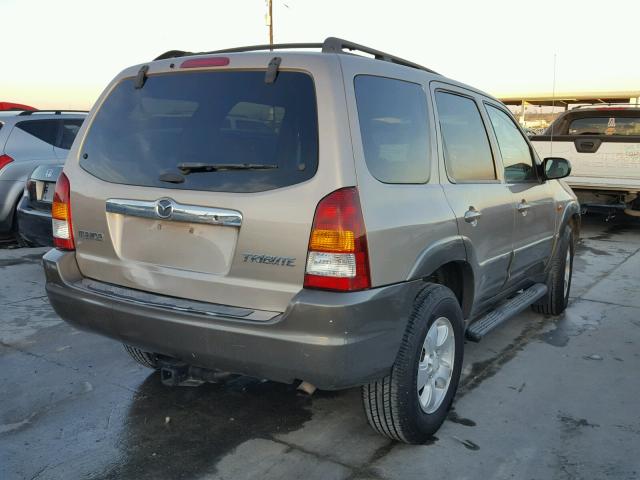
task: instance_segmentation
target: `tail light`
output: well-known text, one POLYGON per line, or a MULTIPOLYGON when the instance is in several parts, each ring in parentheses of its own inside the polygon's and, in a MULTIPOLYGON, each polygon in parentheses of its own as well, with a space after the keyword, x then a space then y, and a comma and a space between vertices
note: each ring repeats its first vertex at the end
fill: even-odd
POLYGON ((333 192, 321 200, 316 209, 309 244, 304 287, 340 291, 353 291, 371 288, 366 233, 357 188, 347 187, 333 192))
POLYGON ((8 155, 4 154, 2 155, 0 155, 0 170, 2 170, 5 166, 14 161, 13 158, 8 155))
POLYGON ((53 199, 52 208, 52 222, 54 247, 64 250, 75 250, 72 228, 72 221, 70 199, 70 184, 66 175, 61 173, 56 183, 53 199))

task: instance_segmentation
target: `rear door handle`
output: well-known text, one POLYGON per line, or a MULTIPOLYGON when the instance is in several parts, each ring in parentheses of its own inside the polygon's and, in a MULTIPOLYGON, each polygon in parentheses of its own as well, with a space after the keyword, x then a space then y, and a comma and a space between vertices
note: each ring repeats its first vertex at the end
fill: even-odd
POLYGON ((471 206, 470 206, 468 210, 465 212, 464 217, 465 222, 466 222, 472 225, 472 226, 476 226, 478 222, 478 219, 482 216, 481 212, 475 209, 475 207, 471 206))
POLYGON ((523 215, 521 216, 526 216, 528 212, 528 211, 531 207, 532 206, 528 204, 524 198, 517 206, 517 210, 523 215))

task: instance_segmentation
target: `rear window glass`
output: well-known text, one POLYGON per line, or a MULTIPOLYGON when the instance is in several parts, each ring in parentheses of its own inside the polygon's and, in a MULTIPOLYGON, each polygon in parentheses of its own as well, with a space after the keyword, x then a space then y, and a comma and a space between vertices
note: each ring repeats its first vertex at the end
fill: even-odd
POLYGON ((314 176, 318 162, 318 136, 316 98, 313 82, 309 75, 296 72, 280 72, 275 83, 266 84, 264 71, 227 72, 196 72, 156 75, 150 76, 141 89, 135 89, 133 79, 125 79, 114 89, 96 115, 85 140, 80 164, 86 171, 103 180, 122 184, 196 190, 239 192, 258 192, 300 183, 314 176), (192 171, 184 176, 184 183, 167 183, 160 180, 161 174, 181 174, 177 166, 184 163, 234 166, 244 165, 252 168, 239 170, 224 168, 214 171, 192 171))
POLYGON ((355 78, 355 89, 359 121, 366 164, 372 175, 383 183, 424 183, 429 179, 427 105, 426 95, 420 85, 398 80, 374 76, 360 75, 355 78))
POLYGON ((22 121, 16 124, 16 127, 26 132, 44 142, 53 146, 56 145, 58 136, 59 120, 29 120, 27 121, 22 121))
POLYGON ((571 121, 568 131, 568 135, 609 135, 632 136, 636 136, 640 135, 640 118, 607 116, 605 117, 595 117, 579 118, 571 121))

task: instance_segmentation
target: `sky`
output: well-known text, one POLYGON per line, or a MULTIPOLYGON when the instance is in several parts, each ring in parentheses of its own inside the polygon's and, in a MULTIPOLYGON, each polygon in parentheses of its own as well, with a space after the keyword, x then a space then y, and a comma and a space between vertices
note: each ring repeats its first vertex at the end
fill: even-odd
MULTIPOLYGON (((636 25, 640 18, 640 0, 509 0, 455 0, 439 1, 417 0, 274 0, 274 42, 320 42, 328 36, 338 36, 406 58, 497 96, 539 93, 550 93, 553 87, 554 55, 556 59, 556 91, 640 90, 640 58, 636 25)), ((67 108, 88 109, 113 77, 125 67, 148 61, 167 50, 205 51, 244 45, 268 43, 268 30, 265 24, 266 1, 258 0, 0 0, 3 46, 0 61, 0 100, 24 103, 40 108, 67 108)))

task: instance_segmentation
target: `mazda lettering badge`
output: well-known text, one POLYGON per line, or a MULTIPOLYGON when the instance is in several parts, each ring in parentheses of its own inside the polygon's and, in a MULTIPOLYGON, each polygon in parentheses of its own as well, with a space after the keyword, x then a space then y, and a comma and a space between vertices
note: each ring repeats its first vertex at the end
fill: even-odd
POLYGON ((173 202, 168 199, 162 199, 156 202, 156 213, 158 217, 165 219, 171 217, 173 210, 173 202))

